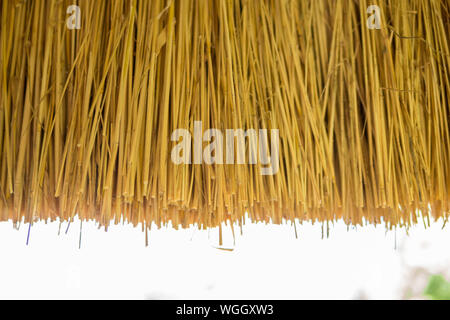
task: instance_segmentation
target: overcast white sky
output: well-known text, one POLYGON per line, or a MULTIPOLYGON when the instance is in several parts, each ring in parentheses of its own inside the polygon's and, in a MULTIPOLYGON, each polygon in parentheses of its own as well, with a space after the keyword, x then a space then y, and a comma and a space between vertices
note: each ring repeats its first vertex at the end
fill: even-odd
MULTIPOLYGON (((209 231, 160 229, 151 231, 149 235, 149 248, 144 246, 144 233, 128 225, 113 226, 106 232, 98 229, 95 223, 83 223, 82 246, 78 248, 80 222, 76 221, 70 227, 68 233, 64 234, 67 224, 63 224, 58 237, 59 223, 37 223, 33 225, 28 246, 26 240, 28 226, 24 225, 18 230, 14 230, 10 222, 0 223, 0 298, 41 298, 64 299, 68 298, 201 299, 348 299, 364 297, 390 299, 401 298, 402 293, 410 266, 422 266, 434 273, 450 269, 450 232, 447 226, 442 231, 442 221, 434 224, 428 229, 418 226, 409 231, 409 236, 402 230, 386 232, 383 226, 348 229, 341 221, 331 227, 329 239, 321 239, 321 226, 308 224, 297 225, 299 239, 295 238, 294 228, 290 225, 268 225, 247 223, 244 227, 244 234, 237 236, 233 252, 216 249, 218 242, 216 228, 209 231)), ((230 231, 225 228, 226 247, 234 247, 230 231)))

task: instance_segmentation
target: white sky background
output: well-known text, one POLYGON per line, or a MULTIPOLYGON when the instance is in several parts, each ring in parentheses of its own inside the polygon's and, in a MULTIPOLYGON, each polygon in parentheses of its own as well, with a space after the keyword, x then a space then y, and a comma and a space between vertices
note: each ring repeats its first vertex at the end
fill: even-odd
MULTIPOLYGON (((237 235, 233 252, 216 249, 218 230, 202 231, 192 229, 188 230, 154 229, 149 233, 149 247, 145 247, 145 235, 140 229, 127 225, 111 226, 107 232, 97 227, 95 223, 83 223, 81 249, 78 248, 80 224, 78 220, 71 224, 68 233, 64 233, 68 223, 63 224, 58 237, 59 223, 35 223, 31 229, 30 244, 26 245, 28 225, 22 225, 19 230, 14 230, 11 222, 0 223, 0 298, 20 298, 59 299, 74 298, 93 299, 97 298, 144 299, 352 299, 357 298, 386 299, 397 299, 402 297, 411 267, 423 267, 433 273, 447 272, 450 268, 450 227, 442 228, 442 220, 425 230, 422 224, 410 229, 408 237, 404 229, 386 232, 384 226, 347 229, 343 221, 330 226, 330 238, 322 239, 321 224, 297 224, 299 239, 295 238, 294 228, 290 224, 282 226, 246 223, 243 229, 243 235, 237 235)), ((225 247, 233 247, 230 228, 224 228, 225 247)))

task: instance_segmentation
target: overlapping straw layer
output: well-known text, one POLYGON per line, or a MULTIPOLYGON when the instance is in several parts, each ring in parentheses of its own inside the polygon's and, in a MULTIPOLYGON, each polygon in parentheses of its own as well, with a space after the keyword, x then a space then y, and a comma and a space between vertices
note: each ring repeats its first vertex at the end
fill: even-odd
POLYGON ((148 226, 154 221, 158 226, 170 222, 176 227, 197 224, 201 227, 213 227, 225 222, 241 223, 247 211, 252 221, 331 221, 342 218, 349 224, 385 222, 388 226, 417 223, 419 209, 426 216, 447 219, 450 208, 450 111, 449 2, 442 0, 328 1, 316 0, 144 1, 2 0, 1 4, 0 185, 0 220, 71 220, 77 213, 81 219, 96 219, 102 226, 123 219, 148 226), (250 164, 247 144, 245 164, 176 164, 171 159, 172 148, 179 142, 171 140, 172 131, 183 128, 193 133, 195 121, 201 121, 203 129, 279 129, 279 171, 272 175, 261 175, 262 163, 250 164), (69 29, 67 8, 75 3, 80 7, 81 29, 69 29), (369 5, 380 6, 381 29, 368 29, 369 5))

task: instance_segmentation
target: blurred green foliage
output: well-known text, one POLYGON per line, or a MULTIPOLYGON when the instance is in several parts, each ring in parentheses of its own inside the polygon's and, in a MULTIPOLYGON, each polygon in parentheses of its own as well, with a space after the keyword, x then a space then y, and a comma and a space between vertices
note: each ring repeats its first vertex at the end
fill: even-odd
POLYGON ((450 300, 450 282, 447 282, 445 278, 441 275, 432 275, 429 280, 428 284, 423 294, 433 300, 450 300))

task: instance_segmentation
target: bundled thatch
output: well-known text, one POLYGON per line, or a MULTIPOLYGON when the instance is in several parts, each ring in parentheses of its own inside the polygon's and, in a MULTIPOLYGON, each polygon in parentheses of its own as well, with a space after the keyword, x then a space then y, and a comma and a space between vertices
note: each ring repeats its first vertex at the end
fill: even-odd
POLYGON ((386 222, 388 226, 416 223, 419 210, 426 216, 447 218, 450 208, 450 111, 449 3, 444 0, 340 0, 336 1, 310 0, 217 0, 90 1, 2 0, 1 4, 0 55, 0 220, 72 219, 77 214, 83 219, 94 219, 104 226, 123 218, 133 223, 161 225, 170 221, 175 227, 196 224, 202 227, 216 226, 224 222, 241 222, 247 211, 252 221, 312 220, 329 221, 342 218, 350 224, 386 222), (278 131, 278 136, 267 135, 268 144, 279 141, 279 160, 264 164, 259 157, 252 163, 253 148, 247 135, 243 159, 238 160, 238 152, 232 155, 234 161, 206 163, 203 156, 210 141, 196 142, 181 155, 193 163, 178 163, 171 158, 174 148, 181 140, 173 139, 173 131, 183 128, 193 135, 198 123, 203 134, 212 127, 225 134, 227 129, 278 131), (262 174, 262 168, 277 166, 272 174, 262 174), (380 10, 368 10, 369 5, 377 5, 380 10))

